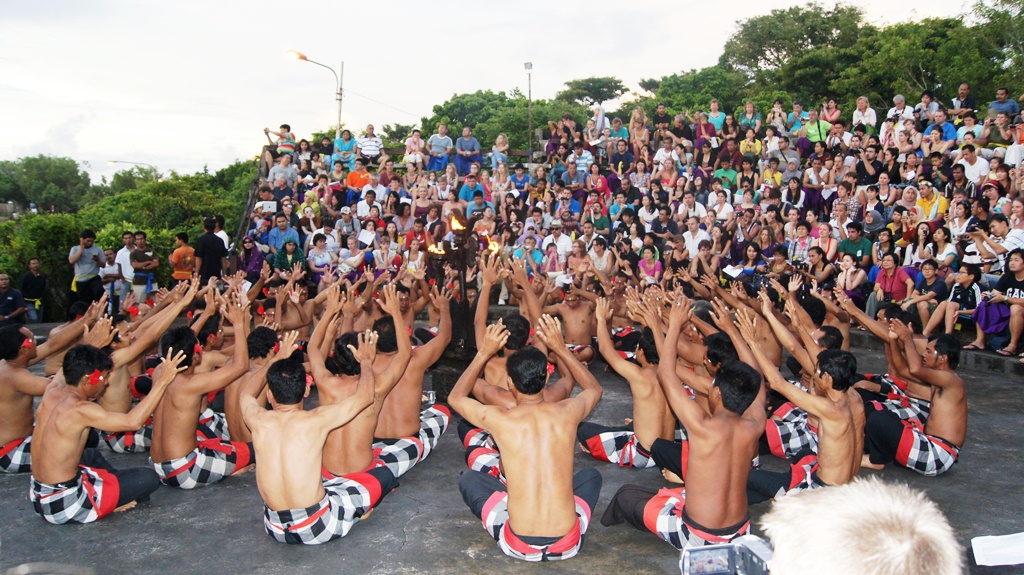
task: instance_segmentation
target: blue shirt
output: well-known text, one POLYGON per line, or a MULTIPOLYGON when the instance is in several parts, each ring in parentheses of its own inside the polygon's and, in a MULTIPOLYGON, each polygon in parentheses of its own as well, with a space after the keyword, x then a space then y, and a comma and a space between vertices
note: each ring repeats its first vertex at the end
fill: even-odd
MULTIPOLYGON (((582 209, 578 201, 574 199, 570 199, 568 205, 569 210, 573 215, 577 215, 581 213, 582 209)), ((558 201, 555 205, 555 213, 557 214, 558 210, 566 205, 563 201, 558 201)))
POLYGON ((464 151, 479 152, 481 148, 478 140, 475 137, 471 136, 469 138, 461 137, 457 139, 455 147, 459 151, 464 151))
MULTIPOLYGON (((951 122, 947 121, 941 125, 942 133, 942 140, 947 141, 955 141, 957 138, 957 129, 951 122)), ((938 124, 932 123, 924 130, 924 137, 928 137, 932 131, 932 129, 938 124)))
POLYGON ((788 113, 787 122, 793 122, 793 126, 789 129, 794 132, 800 129, 803 125, 803 121, 809 119, 808 111, 802 111, 799 116, 794 122, 794 115, 792 112, 788 113))
POLYGON ((299 246, 299 238, 297 233, 294 229, 290 228, 283 232, 276 226, 268 233, 268 244, 277 250, 280 250, 288 239, 292 239, 299 246))
MULTIPOLYGON (((538 268, 543 262, 543 255, 539 249, 535 247, 530 253, 530 257, 538 268)), ((513 259, 523 259, 525 255, 525 252, 523 248, 518 248, 513 253, 513 259)), ((533 268, 527 266, 528 277, 533 277, 533 268)))
POLYGON ((522 192, 530 181, 530 176, 528 176, 525 172, 520 180, 515 174, 510 175, 510 180, 513 184, 516 189, 522 192))
POLYGON ((612 127, 610 137, 613 139, 618 138, 622 139, 629 140, 629 134, 628 129, 624 126, 622 126, 617 130, 612 127))
POLYGON ((579 155, 571 154, 569 160, 575 162, 578 173, 586 173, 590 166, 594 161, 593 155, 588 150, 583 150, 579 155))
POLYGON ((989 108, 997 113, 1004 113, 1012 119, 1012 117, 1020 112, 1020 108, 1017 102, 1011 98, 1007 98, 1004 102, 992 101, 989 106, 989 108))
POLYGON ((567 188, 571 188, 572 184, 577 183, 583 186, 585 183, 585 172, 577 170, 575 177, 571 177, 568 171, 562 174, 560 179, 564 183, 567 188))
POLYGON ((463 184, 460 190, 459 195, 459 199, 470 203, 473 201, 474 193, 477 191, 484 193, 482 186, 478 183, 471 189, 467 184, 463 184))

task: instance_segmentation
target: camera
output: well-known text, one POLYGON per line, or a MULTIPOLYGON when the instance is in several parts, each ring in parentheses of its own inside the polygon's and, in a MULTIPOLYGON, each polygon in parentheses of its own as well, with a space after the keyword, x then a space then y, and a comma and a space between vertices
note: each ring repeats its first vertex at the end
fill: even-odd
POLYGON ((965 230, 966 234, 969 234, 978 231, 980 228, 980 223, 976 221, 969 223, 965 230))
POLYGON ((802 262, 796 259, 792 261, 793 268, 797 271, 809 271, 809 264, 805 262, 802 262))
POLYGON ((768 575, 772 556, 772 549, 768 542, 758 537, 749 535, 738 538, 732 543, 688 548, 683 551, 680 562, 682 575, 768 575))

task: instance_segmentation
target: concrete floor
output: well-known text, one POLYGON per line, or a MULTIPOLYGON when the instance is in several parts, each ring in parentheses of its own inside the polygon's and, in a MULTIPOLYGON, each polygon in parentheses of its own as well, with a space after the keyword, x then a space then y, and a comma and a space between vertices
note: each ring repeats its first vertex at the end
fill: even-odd
MULTIPOLYGON (((577 453, 576 468, 596 466, 605 478, 601 499, 581 554, 569 561, 536 567, 505 557, 464 505, 456 487, 459 474, 465 468, 463 450, 452 425, 430 457, 402 479, 401 488, 389 495, 369 520, 357 526, 347 537, 323 546, 307 548, 276 543, 262 531, 262 504, 252 474, 189 492, 160 488, 149 504, 86 526, 52 526, 35 517, 27 498, 28 476, 0 476, 0 568, 41 561, 84 566, 104 574, 173 573, 318 574, 333 572, 358 574, 429 573, 523 573, 539 568, 551 573, 630 573, 635 575, 678 572, 678 553, 652 535, 624 526, 605 528, 596 521, 616 488, 627 482, 656 487, 664 484, 657 470, 621 469, 577 453)), ((984 568, 976 566, 968 548, 971 537, 1024 531, 1024 489, 1020 486, 1024 461, 1015 452, 1023 439, 1021 379, 986 364, 961 370, 969 389, 970 427, 959 465, 939 478, 927 478, 906 470, 890 468, 879 475, 923 489, 938 503, 956 529, 972 574, 1024 573, 1024 567, 984 568)), ((628 388, 620 378, 605 373, 601 362, 591 368, 607 391, 591 420, 611 425, 632 414, 628 388)), ((885 369, 880 348, 858 337, 856 351, 863 373, 885 369)), ((147 457, 106 454, 114 466, 144 465, 147 457)), ((752 506, 755 523, 771 504, 752 506)))

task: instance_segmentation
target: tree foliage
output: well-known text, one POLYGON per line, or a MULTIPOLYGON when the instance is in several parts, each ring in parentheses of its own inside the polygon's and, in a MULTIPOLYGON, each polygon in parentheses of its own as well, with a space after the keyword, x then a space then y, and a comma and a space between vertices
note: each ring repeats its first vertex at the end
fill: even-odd
POLYGON ((556 99, 565 102, 580 103, 589 107, 598 104, 614 99, 625 93, 627 89, 620 79, 613 77, 592 77, 583 79, 576 79, 565 82, 566 89, 556 94, 556 99))
MULTIPOLYGON (((434 106, 432 116, 422 118, 420 125, 425 138, 436 132, 438 126, 443 123, 448 125, 449 134, 454 140, 460 135, 463 127, 468 126, 474 129, 474 135, 481 143, 481 147, 488 150, 500 132, 506 134, 512 149, 526 149, 529 141, 529 100, 524 97, 510 97, 503 92, 478 91, 470 94, 458 94, 442 104, 434 106)), ((589 114, 586 107, 578 103, 555 100, 534 100, 532 104, 534 129, 545 127, 547 121, 559 118, 565 113, 571 113, 577 121, 584 123, 589 114)))
POLYGON ((42 210, 48 210, 52 204, 60 211, 77 211, 90 197, 90 180, 88 174, 72 158, 39 155, 22 158, 17 161, 0 161, 0 201, 13 201, 27 207, 29 203, 34 203, 42 210))
POLYGON ((977 40, 985 44, 987 48, 1000 54, 997 63, 1000 67, 1000 75, 995 79, 997 85, 1012 85, 1021 86, 1024 82, 1024 3, 1019 0, 980 0, 974 4, 972 13, 980 22, 981 33, 977 40))

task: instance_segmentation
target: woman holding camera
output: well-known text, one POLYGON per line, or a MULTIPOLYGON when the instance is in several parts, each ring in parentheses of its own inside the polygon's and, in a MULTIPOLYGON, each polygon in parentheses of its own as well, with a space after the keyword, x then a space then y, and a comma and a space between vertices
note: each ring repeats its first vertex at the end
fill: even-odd
POLYGON ((886 253, 881 259, 881 270, 876 279, 874 288, 866 301, 865 311, 870 318, 874 319, 880 306, 892 302, 899 303, 906 299, 913 289, 913 281, 907 272, 901 267, 897 265, 896 256, 892 253, 886 253))

